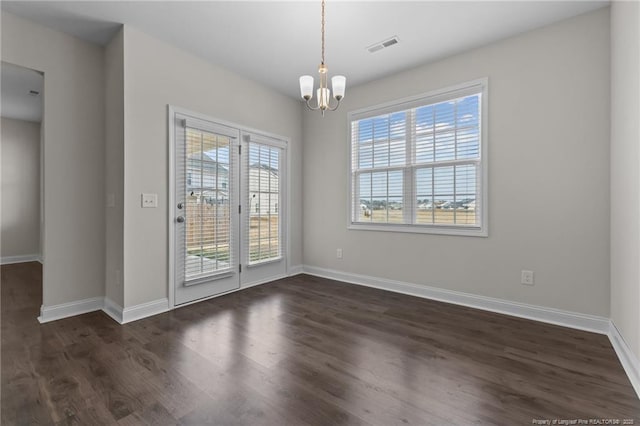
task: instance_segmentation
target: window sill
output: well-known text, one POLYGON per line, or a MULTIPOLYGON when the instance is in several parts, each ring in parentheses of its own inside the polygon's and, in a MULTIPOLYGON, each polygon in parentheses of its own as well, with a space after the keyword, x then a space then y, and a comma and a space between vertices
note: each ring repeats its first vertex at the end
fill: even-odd
POLYGON ((486 228, 476 227, 455 227, 444 225, 413 225, 380 223, 380 224, 356 222, 348 225, 349 230, 373 231, 394 232, 443 235, 458 236, 481 237, 488 237, 488 232, 486 228))

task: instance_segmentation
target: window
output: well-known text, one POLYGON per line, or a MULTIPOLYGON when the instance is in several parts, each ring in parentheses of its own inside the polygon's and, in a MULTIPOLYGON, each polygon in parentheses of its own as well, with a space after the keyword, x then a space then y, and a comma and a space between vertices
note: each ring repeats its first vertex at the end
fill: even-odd
POLYGON ((350 179, 350 229, 357 229, 487 236, 486 171, 486 131, 487 80, 483 79, 413 98, 350 113, 351 168, 350 179))

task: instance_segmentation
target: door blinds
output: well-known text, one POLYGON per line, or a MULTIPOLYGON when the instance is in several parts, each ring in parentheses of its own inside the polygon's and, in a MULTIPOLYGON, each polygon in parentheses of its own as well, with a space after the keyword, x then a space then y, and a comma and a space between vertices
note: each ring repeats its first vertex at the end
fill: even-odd
POLYGON ((247 255, 249 265, 280 259, 284 256, 283 233, 283 215, 281 210, 284 205, 283 197, 284 169, 284 151, 282 142, 257 135, 246 134, 244 138, 246 149, 246 161, 243 176, 246 181, 247 193, 245 203, 247 210, 245 217, 247 231, 244 235, 243 242, 247 255))
POLYGON ((176 141, 184 148, 177 151, 176 164, 178 168, 176 184, 176 200, 184 218, 184 232, 177 242, 178 258, 178 266, 185 284, 195 283, 214 275, 228 273, 235 270, 237 249, 234 229, 237 221, 234 173, 237 163, 237 148, 238 130, 189 117, 178 117, 179 124, 183 130, 176 133, 184 139, 176 141))

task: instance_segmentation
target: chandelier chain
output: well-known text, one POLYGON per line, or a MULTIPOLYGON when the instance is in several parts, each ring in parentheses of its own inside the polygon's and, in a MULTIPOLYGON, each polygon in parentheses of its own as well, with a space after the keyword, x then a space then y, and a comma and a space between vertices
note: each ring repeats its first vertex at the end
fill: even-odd
POLYGON ((321 54, 322 58, 322 64, 326 63, 325 62, 325 0, 322 0, 322 10, 321 15, 322 13, 321 28, 322 50, 321 54))

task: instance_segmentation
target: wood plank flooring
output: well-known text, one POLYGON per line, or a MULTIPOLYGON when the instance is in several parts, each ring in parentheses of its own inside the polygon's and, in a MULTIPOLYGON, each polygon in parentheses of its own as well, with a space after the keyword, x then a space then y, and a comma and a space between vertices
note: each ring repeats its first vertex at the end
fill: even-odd
POLYGON ((41 265, 34 263, 1 266, 1 311, 1 424, 6 425, 60 424, 105 425, 469 425, 474 424, 531 425, 534 420, 612 419, 640 421, 640 404, 606 336, 573 330, 447 304, 301 275, 206 301, 122 326, 100 311, 41 325, 36 321, 41 301, 41 265))

